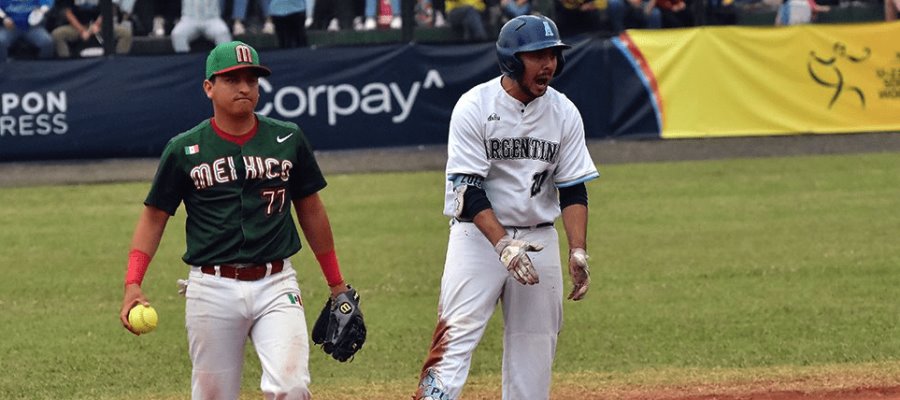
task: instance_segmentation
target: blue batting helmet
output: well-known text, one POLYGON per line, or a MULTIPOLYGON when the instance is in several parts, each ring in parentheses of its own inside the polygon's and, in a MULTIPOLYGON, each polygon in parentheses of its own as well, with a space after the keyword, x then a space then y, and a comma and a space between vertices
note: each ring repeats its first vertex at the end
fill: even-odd
POLYGON ((519 79, 524 71, 524 65, 517 55, 518 53, 535 51, 550 48, 556 49, 557 55, 557 68, 553 76, 558 75, 562 70, 565 63, 562 50, 572 47, 562 42, 556 24, 550 19, 544 16, 524 15, 510 20, 501 28, 496 45, 498 61, 502 73, 514 79, 519 79))

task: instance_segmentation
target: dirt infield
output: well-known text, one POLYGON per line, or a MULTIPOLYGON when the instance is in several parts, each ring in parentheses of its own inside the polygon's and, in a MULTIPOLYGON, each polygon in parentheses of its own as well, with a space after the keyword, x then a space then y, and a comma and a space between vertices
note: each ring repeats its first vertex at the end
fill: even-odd
MULTIPOLYGON (((588 145, 595 162, 601 164, 742 158, 805 155, 810 154, 837 154, 900 151, 900 133, 863 133, 843 135, 813 135, 702 139, 656 140, 590 140, 588 145)), ((43 161, 0 163, 0 187, 138 181, 150 181, 155 171, 158 159, 111 159, 97 160, 43 161)), ((446 162, 446 146, 422 146, 413 147, 316 152, 318 160, 325 174, 373 172, 442 170, 446 162)))
MULTIPOLYGON (((766 368, 732 369, 725 371, 698 370, 680 374, 677 378, 662 372, 658 375, 648 372, 652 379, 638 379, 617 377, 613 374, 590 372, 560 375, 554 381, 550 398, 554 400, 900 400, 900 379, 897 375, 899 363, 889 362, 884 364, 814 366, 810 367, 791 367, 787 366, 766 368)), ((500 398, 500 376, 480 377, 470 380, 460 400, 494 400, 500 398)), ((388 399, 393 397, 368 396, 374 400, 388 399)), ((329 400, 339 400, 339 397, 324 397, 329 400)))
MULTIPOLYGON (((550 396, 551 400, 900 400, 900 380, 887 371, 878 371, 875 365, 853 366, 826 372, 775 367, 762 377, 753 377, 759 370, 731 370, 732 377, 722 381, 716 376, 688 378, 685 383, 672 383, 664 378, 660 379, 670 383, 629 383, 600 373, 594 372, 555 377, 550 396), (751 376, 739 375, 743 372, 751 376)), ((374 383, 367 387, 319 388, 314 397, 320 400, 341 400, 361 398, 372 400, 383 400, 408 399, 408 382, 374 383)), ((473 377, 469 379, 459 400, 496 400, 501 398, 500 377, 495 375, 473 377)), ((896 364, 890 364, 887 369, 896 372, 896 364)), ((257 397, 255 391, 253 396, 242 396, 247 399, 257 397)))
MULTIPOLYGON (((890 387, 886 388, 857 388, 826 391, 772 390, 766 390, 762 388, 753 388, 742 392, 730 391, 724 393, 720 391, 711 391, 707 392, 697 388, 677 390, 651 391, 613 394, 591 393, 574 393, 568 394, 554 393, 560 396, 553 398, 558 400, 571 399, 590 399, 605 400, 609 399, 626 400, 895 400, 900 399, 900 387, 890 387), (705 394, 691 394, 691 392, 696 393, 700 392, 705 394)), ((492 397, 483 397, 487 399, 492 397)))
MULTIPOLYGON (((679 390, 670 390, 662 392, 645 392, 629 395, 610 397, 595 397, 599 398, 615 398, 625 400, 895 400, 900 399, 900 386, 892 387, 868 387, 832 390, 813 390, 809 391, 769 389, 762 387, 746 388, 741 391, 733 390, 712 390, 706 391, 701 388, 695 388, 679 390)), ((593 398, 589 397, 570 397, 574 398, 593 398)))

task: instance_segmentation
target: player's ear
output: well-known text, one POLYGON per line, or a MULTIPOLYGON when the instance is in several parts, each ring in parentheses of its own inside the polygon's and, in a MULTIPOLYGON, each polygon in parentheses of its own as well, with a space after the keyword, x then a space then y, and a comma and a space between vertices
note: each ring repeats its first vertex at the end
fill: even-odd
POLYGON ((212 95, 213 81, 209 80, 204 80, 203 85, 203 89, 206 94, 208 98, 212 99, 212 95))

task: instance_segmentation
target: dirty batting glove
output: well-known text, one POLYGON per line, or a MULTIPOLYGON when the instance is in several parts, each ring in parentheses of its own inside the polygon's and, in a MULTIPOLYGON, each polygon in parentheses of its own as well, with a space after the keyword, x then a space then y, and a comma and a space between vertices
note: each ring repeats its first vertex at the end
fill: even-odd
POLYGON ((573 289, 567 298, 576 301, 581 300, 588 291, 590 283, 590 270, 587 262, 588 256, 584 248, 575 248, 570 250, 569 261, 569 273, 572 279, 573 285, 573 289))
POLYGON ((526 253, 530 251, 535 252, 543 250, 543 245, 514 239, 507 235, 500 239, 495 246, 495 250, 499 255, 500 260, 512 276, 519 282, 526 285, 536 284, 539 283, 539 278, 531 259, 526 253))

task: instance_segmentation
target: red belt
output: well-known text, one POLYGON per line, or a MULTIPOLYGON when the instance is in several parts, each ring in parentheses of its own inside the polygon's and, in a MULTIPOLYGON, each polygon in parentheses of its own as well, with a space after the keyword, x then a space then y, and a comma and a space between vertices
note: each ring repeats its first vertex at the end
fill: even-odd
MULTIPOLYGON (((218 275, 222 277, 234 279, 242 281, 255 281, 266 277, 268 271, 267 264, 250 265, 245 267, 225 264, 218 266, 218 275)), ((271 275, 281 272, 284 266, 284 260, 271 261, 271 275)), ((216 266, 209 265, 200 267, 202 272, 207 274, 216 275, 216 266)))

